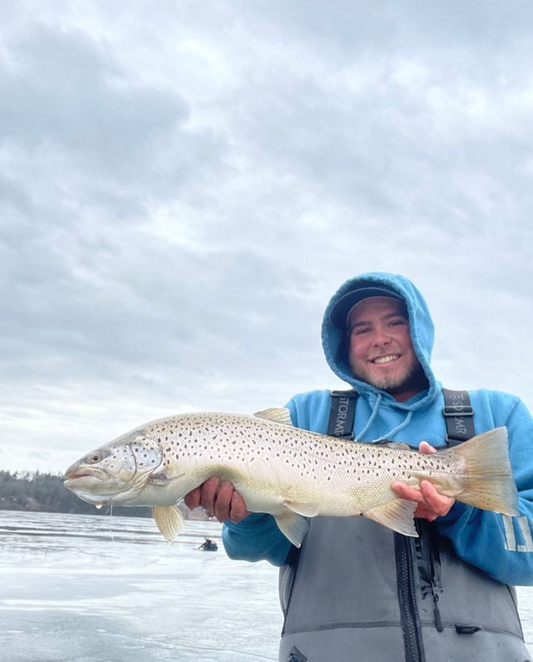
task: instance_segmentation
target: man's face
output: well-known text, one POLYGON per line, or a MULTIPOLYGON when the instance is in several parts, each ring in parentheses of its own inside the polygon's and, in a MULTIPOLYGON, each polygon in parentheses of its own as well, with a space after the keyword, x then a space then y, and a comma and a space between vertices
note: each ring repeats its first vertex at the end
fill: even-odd
POLYGON ((349 362, 355 377, 375 387, 390 393, 399 401, 405 401, 427 386, 427 381, 412 345, 409 322, 404 304, 398 300, 382 297, 365 299, 353 308, 348 319, 349 341, 349 362))

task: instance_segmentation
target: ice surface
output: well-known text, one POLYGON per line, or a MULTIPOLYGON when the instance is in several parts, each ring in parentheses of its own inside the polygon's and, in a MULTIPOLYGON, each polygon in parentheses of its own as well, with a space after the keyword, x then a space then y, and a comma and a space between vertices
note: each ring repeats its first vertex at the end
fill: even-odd
MULTIPOLYGON (((276 660, 282 619, 277 599, 277 570, 266 563, 250 564, 228 560, 220 541, 221 526, 213 522, 188 521, 181 536, 171 545, 164 540, 151 519, 88 516, 0 511, 0 662, 241 662, 276 660), (195 551, 207 536, 220 544, 217 552, 195 551)), ((533 594, 530 588, 518 588, 519 602, 527 644, 533 648, 533 594)))
POLYGON ((218 523, 187 521, 184 533, 172 544, 166 543, 150 519, 31 513, 0 510, 0 660, 12 662, 143 662, 158 661, 247 662, 254 660, 276 660, 281 620, 277 597, 277 570, 266 563, 252 564, 228 560, 220 541, 221 527, 218 523), (219 542, 218 552, 196 551, 206 536, 219 542))

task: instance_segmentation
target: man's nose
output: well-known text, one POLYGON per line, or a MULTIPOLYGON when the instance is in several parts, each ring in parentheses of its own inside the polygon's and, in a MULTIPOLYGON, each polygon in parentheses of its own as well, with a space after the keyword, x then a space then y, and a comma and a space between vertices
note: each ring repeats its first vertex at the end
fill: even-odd
POLYGON ((388 334, 386 330, 377 329, 374 334, 373 341, 373 345, 380 346, 389 344, 391 340, 390 334, 388 334))

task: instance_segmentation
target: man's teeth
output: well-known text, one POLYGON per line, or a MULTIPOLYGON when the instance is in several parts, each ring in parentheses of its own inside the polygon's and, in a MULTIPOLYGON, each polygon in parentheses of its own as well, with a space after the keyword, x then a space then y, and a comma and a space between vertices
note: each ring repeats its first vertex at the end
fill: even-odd
POLYGON ((376 358, 373 362, 379 364, 381 364, 391 362, 396 360, 400 357, 397 355, 389 355, 385 356, 376 358))

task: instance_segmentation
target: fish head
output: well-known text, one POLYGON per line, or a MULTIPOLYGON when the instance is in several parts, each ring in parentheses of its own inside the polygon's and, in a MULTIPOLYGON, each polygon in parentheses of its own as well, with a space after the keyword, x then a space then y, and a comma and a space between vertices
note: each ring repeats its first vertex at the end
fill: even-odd
POLYGON ((128 504, 141 493, 153 473, 157 471, 163 461, 163 454, 157 442, 149 438, 140 430, 117 439, 87 454, 67 469, 64 485, 82 499, 98 506, 128 504))

